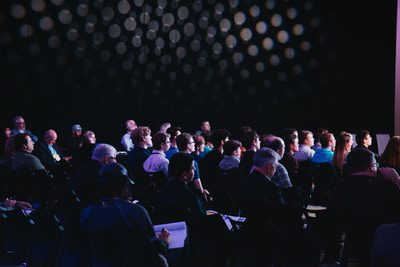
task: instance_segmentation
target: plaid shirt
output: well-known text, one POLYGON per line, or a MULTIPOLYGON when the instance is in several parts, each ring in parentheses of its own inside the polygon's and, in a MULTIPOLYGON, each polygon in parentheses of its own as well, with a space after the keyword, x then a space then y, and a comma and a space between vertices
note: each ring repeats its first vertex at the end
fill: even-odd
POLYGON ((272 176, 271 181, 272 181, 277 185, 280 187, 285 188, 292 187, 292 185, 287 171, 285 167, 280 163, 278 163, 278 164, 276 167, 276 171, 274 175, 272 176))

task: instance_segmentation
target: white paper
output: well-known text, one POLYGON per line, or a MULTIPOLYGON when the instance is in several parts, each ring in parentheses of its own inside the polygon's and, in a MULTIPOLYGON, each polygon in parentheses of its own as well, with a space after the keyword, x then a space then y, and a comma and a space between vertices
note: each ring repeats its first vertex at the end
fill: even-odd
POLYGON ((306 209, 309 211, 320 211, 325 210, 328 208, 324 206, 308 205, 306 209))
POLYGON ((163 228, 164 228, 170 232, 171 238, 171 242, 169 245, 169 249, 182 248, 184 247, 186 238, 187 238, 187 228, 186 224, 183 220, 182 222, 178 222, 166 224, 154 225, 154 230, 156 234, 160 234, 163 228))

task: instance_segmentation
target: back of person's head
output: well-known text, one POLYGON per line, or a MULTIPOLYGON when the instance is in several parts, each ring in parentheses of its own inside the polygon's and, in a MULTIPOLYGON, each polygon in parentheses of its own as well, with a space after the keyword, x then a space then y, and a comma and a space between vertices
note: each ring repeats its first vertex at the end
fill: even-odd
POLYGON ((361 148, 360 149, 356 149, 351 151, 348 155, 346 159, 347 164, 346 165, 346 170, 350 173, 359 172, 367 170, 371 165, 373 163, 376 161, 373 152, 367 149, 361 148))
POLYGON ((16 134, 13 138, 13 147, 15 151, 21 151, 25 148, 23 147, 28 144, 28 137, 29 135, 25 133, 18 133, 20 134, 16 134))
POLYGON ((116 158, 116 154, 117 152, 115 148, 109 144, 101 143, 102 144, 98 144, 95 148, 92 155, 92 159, 95 160, 102 162, 106 160, 106 158, 113 157, 111 158, 116 158))
POLYGON ((196 148, 204 144, 205 144, 205 138, 201 135, 194 135, 193 137, 195 144, 195 146, 196 148))
POLYGON ((298 135, 294 133, 291 134, 287 134, 283 139, 285 144, 285 148, 287 151, 291 150, 293 146, 290 145, 298 145, 298 135))
POLYGON ((251 148, 253 146, 254 142, 259 136, 256 131, 251 129, 252 130, 244 131, 241 136, 241 141, 244 147, 247 149, 251 148))
POLYGON ((333 136, 333 134, 328 132, 323 134, 320 137, 320 141, 322 148, 326 148, 329 147, 330 141, 332 140, 333 136))
POLYGON ((269 135, 265 137, 265 140, 263 140, 262 145, 263 147, 270 148, 275 151, 282 150, 284 150, 285 143, 284 143, 283 139, 277 136, 271 135, 269 135))
POLYGON ((225 142, 223 147, 224 149, 224 155, 229 155, 229 156, 233 155, 233 154, 237 149, 241 147, 241 142, 240 142, 237 140, 230 140, 226 142, 225 142))
POLYGON ((181 133, 182 130, 181 127, 177 126, 172 126, 170 127, 166 130, 166 132, 171 135, 170 136, 171 141, 175 141, 177 136, 181 133))
POLYGON ((227 137, 228 139, 231 134, 228 130, 224 129, 217 129, 213 131, 212 130, 211 141, 212 143, 215 148, 221 146, 226 139, 227 137))
POLYGON ((152 139, 153 143, 153 148, 157 150, 161 150, 162 146, 162 144, 166 143, 168 138, 170 137, 170 135, 166 133, 162 132, 157 132, 153 137, 152 139))
POLYGON ((192 137, 192 135, 188 133, 183 133, 176 137, 176 143, 179 151, 185 151, 187 148, 188 144, 190 144, 192 137))
POLYGON ((304 144, 306 139, 307 139, 308 136, 314 134, 310 131, 306 130, 301 130, 299 133, 299 137, 298 135, 299 140, 299 144, 304 144))
POLYGON ((266 165, 267 164, 277 164, 278 161, 280 157, 279 156, 275 151, 269 148, 263 147, 256 151, 253 158, 253 166, 258 167, 262 167, 266 165))
POLYGON ((130 186, 133 182, 128 175, 128 172, 124 166, 118 163, 110 163, 103 166, 100 170, 98 183, 100 196, 105 197, 120 197, 124 199, 130 199, 130 186))
POLYGON ((400 168, 400 136, 393 136, 389 141, 382 155, 381 159, 383 164, 388 167, 396 168, 400 168))
POLYGON ((285 140, 288 136, 293 135, 294 135, 298 136, 298 132, 297 129, 293 128, 284 128, 282 131, 282 138, 285 140))
POLYGON ((356 139, 356 143, 360 145, 363 144, 364 144, 364 139, 366 139, 368 135, 370 135, 369 131, 367 130, 364 130, 357 132, 355 138, 356 139))
POLYGON ((202 132, 201 135, 204 139, 206 144, 211 142, 212 133, 210 132, 202 132))
POLYGON ((146 136, 151 134, 151 131, 149 127, 145 126, 140 126, 133 130, 133 131, 131 134, 131 138, 134 145, 138 146, 142 143, 145 142, 145 138, 146 136))
POLYGON ((170 158, 169 165, 168 172, 169 170, 169 176, 174 180, 179 180, 183 173, 190 170, 192 168, 193 164, 193 159, 191 155, 180 152, 175 154, 170 158))

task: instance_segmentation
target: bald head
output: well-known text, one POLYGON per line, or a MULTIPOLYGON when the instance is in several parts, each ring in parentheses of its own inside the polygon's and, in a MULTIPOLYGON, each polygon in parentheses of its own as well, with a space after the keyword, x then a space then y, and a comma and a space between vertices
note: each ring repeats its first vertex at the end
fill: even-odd
POLYGON ((45 132, 44 139, 47 144, 51 145, 55 144, 58 137, 56 131, 52 129, 50 129, 45 132))

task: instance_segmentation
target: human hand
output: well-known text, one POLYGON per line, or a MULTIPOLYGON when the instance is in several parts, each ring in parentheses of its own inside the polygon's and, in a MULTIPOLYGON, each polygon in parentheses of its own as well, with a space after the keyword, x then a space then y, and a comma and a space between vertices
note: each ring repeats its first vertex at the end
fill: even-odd
POLYGON ((164 241, 168 243, 169 245, 171 241, 171 239, 170 232, 166 229, 164 227, 158 236, 159 239, 164 241))
POLYGON ((208 190, 204 189, 203 190, 202 194, 206 202, 207 201, 213 201, 213 200, 208 190))
POLYGON ((7 208, 14 208, 16 203, 16 200, 6 198, 4 202, 3 203, 4 207, 7 208))
POLYGON ((25 209, 32 208, 31 204, 27 202, 21 201, 17 201, 16 203, 16 207, 23 209, 25 209))

